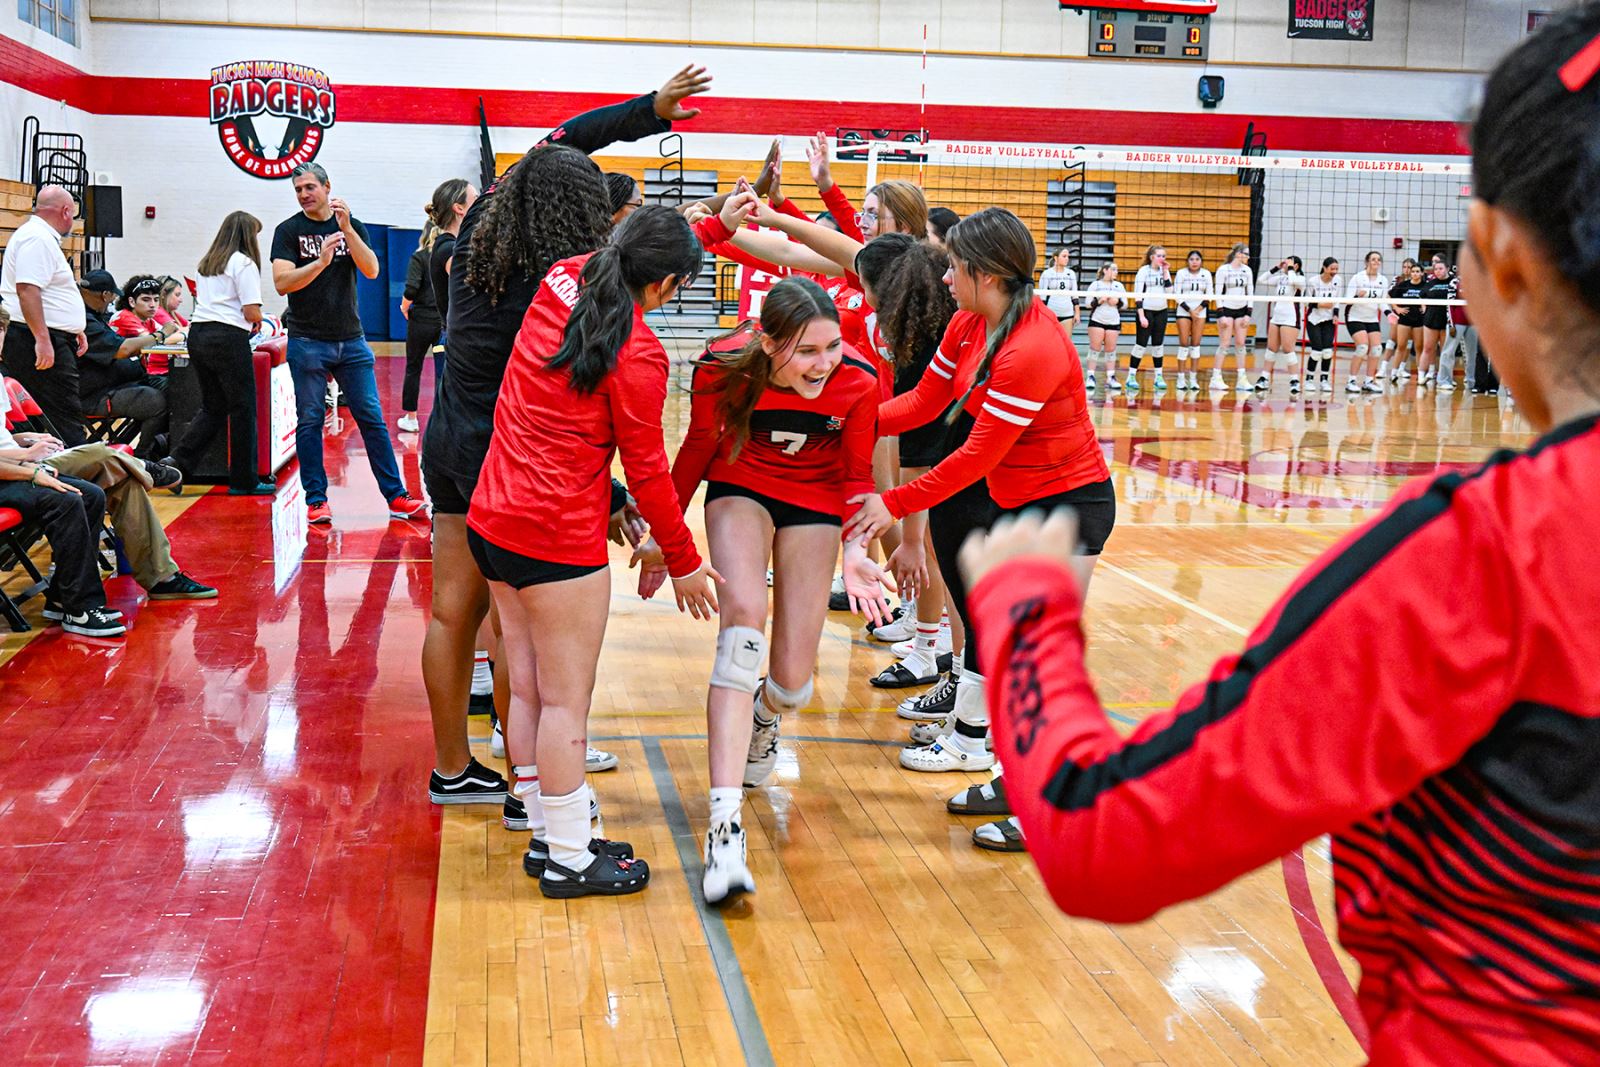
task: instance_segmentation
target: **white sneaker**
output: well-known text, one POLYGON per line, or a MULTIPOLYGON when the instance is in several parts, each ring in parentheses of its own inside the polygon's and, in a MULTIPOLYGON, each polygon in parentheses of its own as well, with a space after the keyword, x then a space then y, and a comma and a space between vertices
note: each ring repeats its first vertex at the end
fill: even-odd
POLYGON ((1114 372, 1108 375, 1107 382, 1107 391, 1114 393, 1122 392, 1122 386, 1117 379, 1114 372))
POLYGON ((953 708, 957 681, 953 675, 947 673, 932 689, 902 701, 896 710, 897 717, 920 723, 944 721, 953 708))
POLYGON ((1270 377, 1266 374, 1262 374, 1257 377, 1253 387, 1256 391, 1266 391, 1270 389, 1271 381, 1270 377))
POLYGON ((1299 395, 1301 391, 1301 383, 1298 377, 1290 378, 1289 387, 1289 393, 1292 395, 1299 395))
POLYGON ((501 725, 497 720, 493 726, 490 742, 490 750, 493 757, 500 759, 505 758, 505 746, 503 730, 501 725))
POLYGON ((982 771, 991 769, 995 761, 992 752, 982 748, 978 753, 969 753, 953 740, 942 738, 925 747, 906 748, 901 750, 899 758, 900 765, 906 769, 921 772, 982 771))
POLYGON ((845 586, 844 580, 842 575, 836 575, 830 588, 830 595, 843 595, 847 592, 845 586))
POLYGON ((1319 386, 1319 391, 1325 394, 1333 392, 1332 381, 1328 375, 1324 375, 1320 377, 1319 386))
POLYGON ((928 746, 953 733, 955 728, 955 719, 953 710, 939 720, 918 723, 911 728, 909 736, 912 746, 928 746))
POLYGON ((1412 376, 1405 366, 1401 365, 1395 372, 1399 381, 1403 381, 1410 380, 1412 376))
POLYGON ((593 747, 587 747, 585 763, 585 773, 595 773, 615 769, 619 762, 616 755, 593 747))
POLYGON ((419 431, 419 421, 414 413, 404 413, 397 421, 398 428, 404 432, 415 433, 419 431))
POLYGON ((1225 391, 1227 388, 1226 382, 1220 371, 1214 371, 1209 382, 1209 389, 1216 391, 1225 391))
POLYGON ((1241 394, 1248 394, 1253 390, 1246 374, 1240 371, 1236 379, 1235 388, 1235 392, 1241 394))
POLYGON ((1087 375, 1085 382, 1085 387, 1087 392, 1095 392, 1097 385, 1095 376, 1092 372, 1087 375))
MULTIPOLYGON (((771 774, 776 762, 780 732, 779 727, 781 716, 775 716, 770 723, 764 723, 755 715, 753 710, 753 726, 743 784, 747 789, 761 786, 771 774)), ((758 704, 762 701, 759 689, 755 698, 758 704)))
POLYGON ((1127 376, 1123 384, 1124 390, 1129 393, 1137 393, 1140 389, 1139 381, 1136 374, 1130 371, 1127 376))
POLYGON ((1169 388, 1162 372, 1157 371, 1153 378, 1153 388, 1158 391, 1165 391, 1169 388))
POLYGON ((894 644, 911 640, 915 637, 917 624, 915 609, 915 601, 903 604, 899 618, 873 628, 868 635, 873 641, 894 644))
POLYGON ((1362 391, 1362 387, 1355 377, 1349 377, 1344 391, 1348 394, 1357 394, 1362 391))
POLYGON ((718 905, 742 893, 755 892, 755 885, 747 864, 746 832, 736 821, 712 826, 707 833, 704 854, 704 869, 702 881, 703 896, 707 905, 718 905))
POLYGON ((1448 393, 1456 391, 1456 386, 1449 380, 1438 383, 1437 387, 1437 391, 1441 393, 1448 393))
POLYGON ((1362 391, 1368 393, 1381 394, 1384 388, 1381 382, 1377 379, 1373 377, 1367 377, 1362 386, 1362 391))

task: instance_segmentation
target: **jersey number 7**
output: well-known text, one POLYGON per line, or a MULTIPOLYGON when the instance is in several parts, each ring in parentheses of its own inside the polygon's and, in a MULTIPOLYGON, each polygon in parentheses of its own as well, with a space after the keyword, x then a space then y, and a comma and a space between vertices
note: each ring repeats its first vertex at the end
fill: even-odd
POLYGON ((783 453, 787 455, 797 454, 804 446, 807 440, 807 434, 785 431, 771 431, 770 436, 772 442, 776 445, 783 445, 783 453))

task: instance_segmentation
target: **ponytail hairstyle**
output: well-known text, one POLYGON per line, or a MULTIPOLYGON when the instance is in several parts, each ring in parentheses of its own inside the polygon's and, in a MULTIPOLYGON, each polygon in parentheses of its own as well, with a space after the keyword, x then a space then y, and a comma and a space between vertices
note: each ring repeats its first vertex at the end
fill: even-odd
POLYGON ((840 312, 819 284, 809 278, 791 274, 774 284, 762 302, 759 325, 748 322, 714 340, 708 350, 725 373, 716 409, 722 434, 734 437, 729 461, 736 459, 749 436, 751 416, 771 377, 774 362, 763 340, 770 340, 779 353, 796 345, 805 329, 819 317, 838 323, 840 312), (719 343, 742 336, 749 337, 742 346, 727 352, 718 352, 719 343))
POLYGON ((1242 253, 1249 257, 1249 244, 1240 241, 1231 247, 1228 257, 1228 263, 1232 263, 1236 259, 1238 255, 1242 253))
MULTIPOLYGON (((879 282, 874 282, 874 291, 878 298, 878 324, 881 335, 892 351, 894 368, 903 369, 940 342, 957 306, 944 278, 951 264, 945 251, 926 242, 917 242, 904 254, 893 261, 879 282)), ((872 248, 895 235, 886 235, 866 246, 872 248)))
POLYGON ((431 251, 439 235, 442 231, 430 218, 425 223, 419 239, 419 248, 424 250, 431 251))
POLYGON ((1098 269, 1096 277, 1096 281, 1106 281, 1108 272, 1117 268, 1115 261, 1105 261, 1098 269))
POLYGON ((562 343, 548 363, 548 369, 568 369, 572 388, 585 396, 593 393, 614 367, 618 355, 634 330, 634 311, 646 286, 674 278, 679 286, 690 285, 699 275, 703 261, 703 249, 686 220, 670 207, 649 204, 633 213, 617 228, 610 243, 590 257, 581 271, 579 294, 564 330, 562 343))
POLYGON ((442 231, 450 226, 454 216, 453 208, 458 205, 464 205, 467 201, 467 195, 470 184, 466 179, 454 178, 443 182, 435 189, 429 203, 424 207, 425 214, 437 229, 442 231))
POLYGON ((248 212, 240 210, 226 215, 208 250, 201 258, 197 267, 197 273, 203 277, 217 277, 226 272, 228 262, 235 252, 244 253, 259 269, 260 261, 258 235, 262 227, 260 220, 248 212))
POLYGON ((996 326, 989 331, 985 352, 971 387, 961 401, 951 408, 947 421, 952 423, 974 389, 987 381, 993 359, 1034 300, 1033 266, 1037 256, 1032 235, 1025 224, 1014 214, 1000 207, 988 207, 964 219, 953 228, 947 238, 947 247, 956 270, 993 275, 998 280, 1008 299, 1006 308, 996 326))
POLYGON ((928 229, 941 243, 946 239, 950 228, 960 221, 960 216, 952 208, 941 206, 928 209, 928 229))
POLYGON ((1145 255, 1144 264, 1146 266, 1152 265, 1155 254, 1159 251, 1165 251, 1165 246, 1160 244, 1152 244, 1147 247, 1145 255))
POLYGON ((894 216, 898 232, 908 233, 918 240, 926 236, 929 213, 926 199, 922 189, 910 181, 896 179, 881 182, 868 190, 866 195, 876 195, 881 206, 887 206, 894 216))
POLYGON ((555 262, 598 249, 612 229, 607 189, 597 165, 582 152, 561 145, 541 144, 530 150, 499 182, 482 216, 473 229, 469 244, 466 283, 497 304, 515 275, 541 280, 555 262))
POLYGON ((1290 255, 1285 258, 1293 264, 1296 272, 1303 275, 1304 271, 1303 260, 1297 255, 1290 255))

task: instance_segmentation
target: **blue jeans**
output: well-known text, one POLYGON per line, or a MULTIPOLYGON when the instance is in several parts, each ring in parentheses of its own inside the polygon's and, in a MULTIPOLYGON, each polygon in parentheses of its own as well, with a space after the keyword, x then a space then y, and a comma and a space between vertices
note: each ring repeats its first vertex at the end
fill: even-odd
POLYGON ((334 342, 297 337, 292 334, 288 337, 287 356, 295 390, 297 410, 296 445, 298 454, 300 477, 308 505, 321 503, 327 500, 327 480, 323 459, 323 438, 328 378, 336 380, 361 433, 370 466, 386 502, 406 493, 377 394, 373 353, 363 337, 334 342))

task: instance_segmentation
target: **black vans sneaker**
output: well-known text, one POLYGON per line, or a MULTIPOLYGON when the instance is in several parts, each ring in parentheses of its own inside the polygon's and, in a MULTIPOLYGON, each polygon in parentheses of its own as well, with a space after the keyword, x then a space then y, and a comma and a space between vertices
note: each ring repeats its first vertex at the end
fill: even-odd
POLYGON ((431 803, 443 805, 466 804, 504 804, 508 796, 507 783, 501 775, 479 763, 476 759, 470 759, 466 768, 453 778, 445 778, 436 770, 430 775, 429 790, 431 803))
POLYGON ((180 571, 147 590, 151 601, 216 599, 218 595, 217 590, 196 581, 180 571))
POLYGON ((181 495, 183 487, 183 475, 181 470, 173 464, 170 456, 160 460, 144 460, 147 472, 152 480, 154 488, 167 490, 174 495, 181 495))
POLYGON ((100 608, 91 608, 81 613, 65 613, 61 621, 63 629, 69 633, 93 637, 114 637, 126 634, 126 626, 119 613, 112 613, 100 608))

